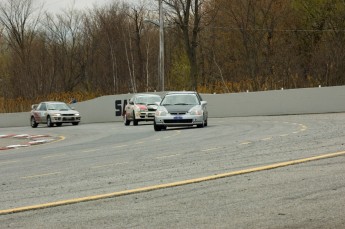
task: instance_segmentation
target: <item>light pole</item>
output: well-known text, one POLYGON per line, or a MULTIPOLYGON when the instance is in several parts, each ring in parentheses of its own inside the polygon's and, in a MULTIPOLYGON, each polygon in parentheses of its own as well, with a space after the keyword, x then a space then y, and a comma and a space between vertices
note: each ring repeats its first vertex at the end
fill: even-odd
POLYGON ((161 89, 163 93, 164 91, 164 25, 163 8, 162 4, 163 6, 162 0, 158 0, 159 2, 159 70, 161 89))
POLYGON ((164 88, 164 45, 164 25, 163 6, 162 0, 158 0, 159 4, 159 22, 154 21, 149 19, 145 19, 144 22, 148 22, 153 24, 159 27, 159 53, 158 68, 159 80, 160 88, 162 91, 162 93, 165 89, 164 88))

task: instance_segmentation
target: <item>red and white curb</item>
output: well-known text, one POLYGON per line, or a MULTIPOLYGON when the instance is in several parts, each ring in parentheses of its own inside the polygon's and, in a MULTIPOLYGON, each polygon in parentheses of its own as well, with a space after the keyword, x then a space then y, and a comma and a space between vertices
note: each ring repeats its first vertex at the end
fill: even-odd
POLYGON ((9 134, 5 135, 0 135, 0 138, 6 138, 23 139, 27 139, 30 141, 24 144, 10 145, 4 147, 0 147, 0 150, 17 149, 17 148, 28 147, 28 146, 41 144, 49 142, 56 140, 48 137, 52 137, 48 135, 36 135, 22 134, 18 135, 14 134, 9 134), (42 139, 43 138, 45 139, 42 139))

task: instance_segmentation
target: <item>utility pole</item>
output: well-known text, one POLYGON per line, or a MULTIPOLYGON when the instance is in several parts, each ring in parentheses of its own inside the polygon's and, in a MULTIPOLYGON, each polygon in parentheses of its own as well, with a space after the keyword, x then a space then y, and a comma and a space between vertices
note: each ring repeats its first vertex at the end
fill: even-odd
POLYGON ((164 92, 165 88, 164 90, 164 23, 163 8, 162 4, 163 6, 162 0, 158 0, 159 2, 159 74, 161 87, 161 91, 164 92))

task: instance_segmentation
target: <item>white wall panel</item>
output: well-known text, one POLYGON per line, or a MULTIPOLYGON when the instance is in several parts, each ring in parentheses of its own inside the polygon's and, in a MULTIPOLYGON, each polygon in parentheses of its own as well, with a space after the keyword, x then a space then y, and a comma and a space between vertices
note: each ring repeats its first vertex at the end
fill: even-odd
MULTIPOLYGON (((300 89, 296 89, 256 92, 251 92, 223 94, 201 94, 204 100, 208 102, 209 117, 224 117, 247 116, 270 115, 286 115, 299 114, 324 113, 345 112, 345 86, 338 86, 336 87, 324 87, 300 89)), ((127 101, 133 95, 129 94, 123 94, 121 95, 112 95, 99 97, 94 99, 74 104, 75 109, 81 113, 82 117, 81 124, 85 123, 106 122, 115 122, 122 121, 122 111, 127 101)), ((0 114, 0 127, 30 126, 28 111, 22 113, 18 113, 0 114)))

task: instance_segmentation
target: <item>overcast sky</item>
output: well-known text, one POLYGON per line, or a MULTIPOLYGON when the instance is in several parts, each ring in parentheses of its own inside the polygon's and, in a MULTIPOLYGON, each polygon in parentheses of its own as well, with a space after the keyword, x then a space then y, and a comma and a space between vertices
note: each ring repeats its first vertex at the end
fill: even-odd
POLYGON ((94 5, 95 6, 103 6, 115 1, 123 2, 123 1, 131 3, 139 2, 141 0, 36 0, 36 2, 40 4, 44 3, 44 9, 45 9, 51 12, 58 12, 65 9, 70 9, 73 5, 75 9, 81 10, 92 9, 94 5))

